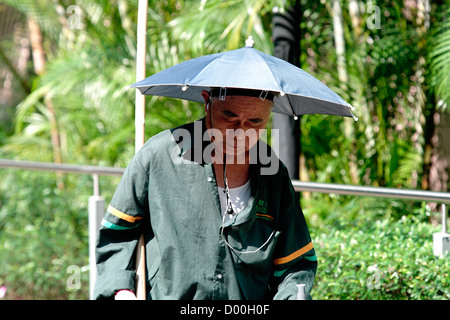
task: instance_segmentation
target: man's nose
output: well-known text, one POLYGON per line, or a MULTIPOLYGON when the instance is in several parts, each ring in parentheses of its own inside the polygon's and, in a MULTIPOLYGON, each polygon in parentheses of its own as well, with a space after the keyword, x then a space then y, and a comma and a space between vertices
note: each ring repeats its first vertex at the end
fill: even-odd
POLYGON ((244 130, 245 132, 248 128, 248 126, 246 122, 242 120, 236 122, 234 128, 235 130, 240 129, 244 130))

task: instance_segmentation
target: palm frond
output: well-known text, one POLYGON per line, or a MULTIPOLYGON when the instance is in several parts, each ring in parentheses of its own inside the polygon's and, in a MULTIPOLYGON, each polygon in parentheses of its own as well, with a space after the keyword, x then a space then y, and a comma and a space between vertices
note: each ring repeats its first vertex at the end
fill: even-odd
POLYGON ((191 0, 192 6, 187 15, 180 16, 172 20, 169 25, 172 29, 173 36, 180 41, 189 41, 191 48, 197 55, 217 52, 227 50, 235 49, 244 45, 244 40, 251 35, 255 41, 255 47, 262 51, 270 52, 272 47, 269 40, 270 36, 263 30, 270 30, 269 26, 265 26, 261 18, 263 16, 270 13, 274 6, 279 6, 284 8, 285 4, 281 1, 264 1, 260 0, 230 1, 210 0, 199 3, 191 0))
POLYGON ((437 96, 443 101, 439 104, 442 109, 446 109, 450 103, 450 24, 450 6, 445 12, 443 21, 439 22, 431 34, 431 44, 428 56, 429 60, 431 83, 437 96))

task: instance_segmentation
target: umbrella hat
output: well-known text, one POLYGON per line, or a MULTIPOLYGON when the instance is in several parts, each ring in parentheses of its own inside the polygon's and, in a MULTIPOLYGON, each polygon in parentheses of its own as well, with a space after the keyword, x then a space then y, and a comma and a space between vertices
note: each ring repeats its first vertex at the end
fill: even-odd
POLYGON ((350 111, 354 108, 332 90, 320 81, 303 70, 283 60, 254 49, 247 41, 247 46, 242 48, 225 52, 203 56, 186 61, 166 69, 130 86, 140 90, 141 94, 163 96, 200 102, 204 102, 201 92, 205 90, 210 91, 215 88, 235 88, 261 91, 260 98, 264 99, 266 92, 274 93, 274 107, 272 111, 295 116, 305 114, 325 114, 352 117, 357 120, 350 111))

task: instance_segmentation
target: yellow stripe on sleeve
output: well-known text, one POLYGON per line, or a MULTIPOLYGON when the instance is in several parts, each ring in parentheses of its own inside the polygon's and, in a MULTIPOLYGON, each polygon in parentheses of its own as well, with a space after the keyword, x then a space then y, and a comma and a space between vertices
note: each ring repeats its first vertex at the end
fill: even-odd
POLYGON ((135 217, 124 213, 109 205, 107 211, 114 215, 115 216, 123 220, 133 223, 137 220, 139 220, 143 218, 141 217, 135 217))
POLYGON ((313 248, 313 246, 312 241, 305 246, 291 254, 285 257, 279 258, 274 260, 274 264, 277 265, 284 264, 289 262, 302 255, 307 252, 313 248))

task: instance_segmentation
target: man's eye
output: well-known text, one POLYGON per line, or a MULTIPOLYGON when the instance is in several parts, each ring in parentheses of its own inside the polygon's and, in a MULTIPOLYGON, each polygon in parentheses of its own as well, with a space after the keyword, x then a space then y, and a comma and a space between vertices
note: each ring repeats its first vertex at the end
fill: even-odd
POLYGON ((254 124, 260 124, 262 121, 263 120, 258 118, 256 119, 250 119, 250 122, 254 124))
POLYGON ((236 117, 237 115, 230 111, 224 110, 223 113, 224 116, 227 117, 236 117))

